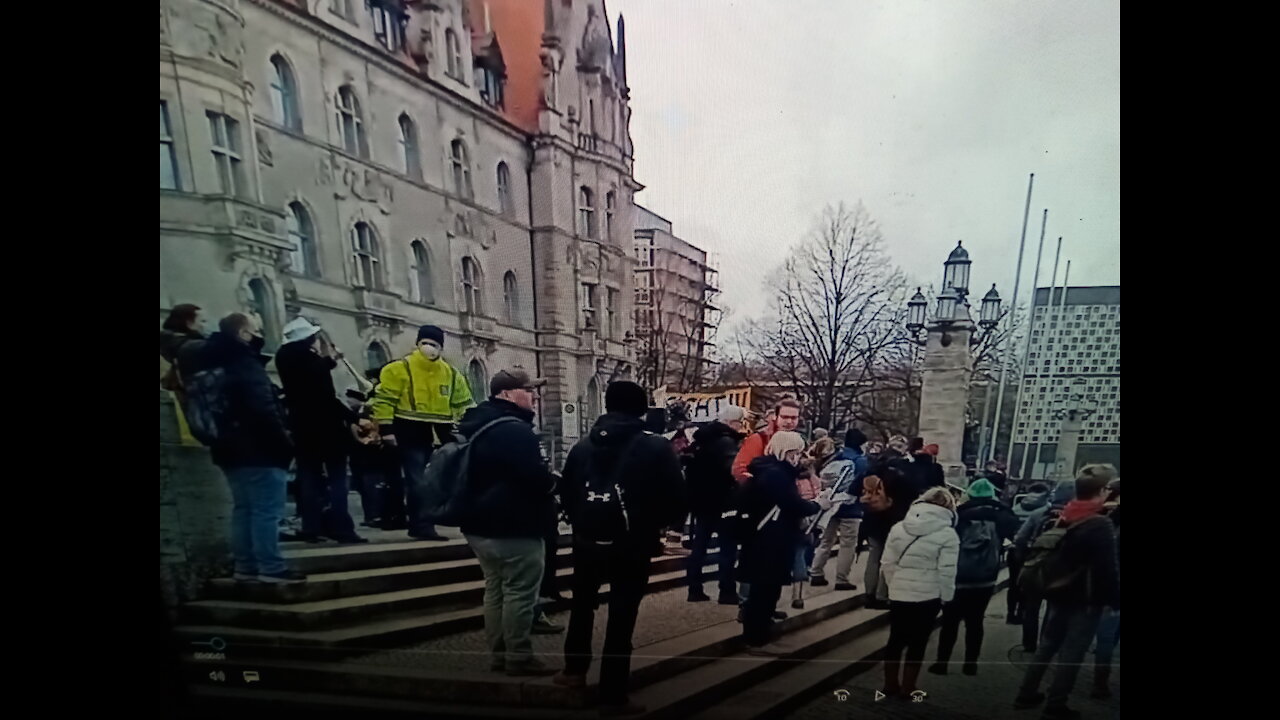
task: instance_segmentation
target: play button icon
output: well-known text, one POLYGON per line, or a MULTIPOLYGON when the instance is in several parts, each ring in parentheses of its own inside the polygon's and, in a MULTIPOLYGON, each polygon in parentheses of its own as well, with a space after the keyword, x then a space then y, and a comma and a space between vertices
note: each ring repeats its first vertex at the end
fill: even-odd
POLYGON ((882 691, 876 690, 874 694, 874 700, 877 702, 882 701, 887 696, 882 691))

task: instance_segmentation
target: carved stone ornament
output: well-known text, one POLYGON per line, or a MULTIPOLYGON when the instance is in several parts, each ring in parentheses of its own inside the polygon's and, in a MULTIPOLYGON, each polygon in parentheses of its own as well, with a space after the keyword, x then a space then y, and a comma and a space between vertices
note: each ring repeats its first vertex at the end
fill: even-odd
POLYGON ((270 166, 274 166, 272 151, 269 142, 268 136, 264 130, 260 128, 255 130, 255 137, 259 160, 263 165, 270 166))
POLYGON ((347 163, 339 163, 338 167, 340 171, 339 182, 335 190, 335 197, 342 199, 350 196, 363 201, 376 204, 383 214, 390 215, 393 198, 393 188, 377 171, 347 163))
POLYGON ((611 53, 611 45, 606 27, 600 13, 596 13, 596 6, 592 5, 587 7, 588 17, 577 53, 578 69, 588 72, 596 72, 603 68, 611 53))
POLYGON ((316 178, 316 183, 319 187, 333 184, 333 169, 331 159, 327 156, 322 156, 318 162, 316 178))

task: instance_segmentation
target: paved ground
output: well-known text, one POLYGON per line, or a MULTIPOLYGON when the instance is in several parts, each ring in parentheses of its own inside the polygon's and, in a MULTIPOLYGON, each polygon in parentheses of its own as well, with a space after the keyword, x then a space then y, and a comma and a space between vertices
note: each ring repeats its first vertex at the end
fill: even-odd
MULTIPOLYGON (((986 633, 978 676, 972 677, 961 675, 957 662, 952 662, 952 672, 946 676, 937 676, 923 671, 919 686, 929 693, 925 702, 919 704, 886 700, 875 702, 874 693, 883 683, 883 666, 843 682, 838 686, 850 692, 848 701, 840 702, 834 696, 834 688, 788 716, 794 720, 845 720, 849 718, 870 717, 902 720, 1039 720, 1039 710, 1016 711, 1011 706, 1029 659, 1020 649, 1020 627, 1006 625, 1003 618, 1004 592, 993 599, 985 627, 986 633)), ((1106 701, 1089 699, 1093 670, 1093 654, 1086 655, 1086 667, 1082 668, 1070 706, 1080 711, 1086 720, 1117 720, 1120 716, 1120 647, 1117 647, 1111 686, 1115 697, 1106 701)), ((937 631, 934 632, 925 660, 930 663, 936 655, 937 631)), ((955 655, 962 655, 963 628, 955 655)), ((1045 686, 1054 673, 1052 667, 1046 677, 1045 686)))

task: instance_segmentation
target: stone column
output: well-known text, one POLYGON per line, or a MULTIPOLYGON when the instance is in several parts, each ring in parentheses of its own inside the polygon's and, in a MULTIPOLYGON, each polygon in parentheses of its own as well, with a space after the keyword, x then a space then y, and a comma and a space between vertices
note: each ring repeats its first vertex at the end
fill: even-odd
POLYGON ((1082 425, 1085 414, 1077 410, 1069 410, 1063 420, 1056 451, 1054 472, 1053 477, 1055 482, 1074 479, 1076 460, 1082 425))
POLYGON ((208 449, 200 446, 183 445, 180 438, 172 393, 160 389, 160 571, 162 592, 166 606, 172 610, 180 604, 201 598, 207 579, 230 575, 229 533, 232 502, 228 485, 221 471, 211 463, 208 449))
POLYGON ((967 322, 936 323, 929 327, 925 354, 919 418, 919 434, 927 444, 937 444, 939 448, 938 462, 943 466, 947 482, 961 487, 965 486, 965 468, 962 459, 964 424, 972 366, 969 342, 974 326, 967 322))

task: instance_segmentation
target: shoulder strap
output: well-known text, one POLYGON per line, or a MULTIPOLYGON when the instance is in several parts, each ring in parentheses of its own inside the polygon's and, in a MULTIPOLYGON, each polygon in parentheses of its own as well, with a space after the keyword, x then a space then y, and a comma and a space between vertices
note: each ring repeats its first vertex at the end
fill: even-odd
POLYGON ((912 545, 917 541, 924 536, 916 536, 904 549, 900 555, 897 562, 900 564, 905 555, 912 545))
POLYGON ((401 359, 406 371, 408 382, 410 409, 416 413, 416 395, 414 389, 411 367, 408 357, 401 359))
POLYGON ((509 421, 520 421, 516 418, 508 415, 497 418, 486 423, 477 429, 471 436, 467 438, 468 443, 473 442, 482 434, 489 429, 499 424, 509 421))

